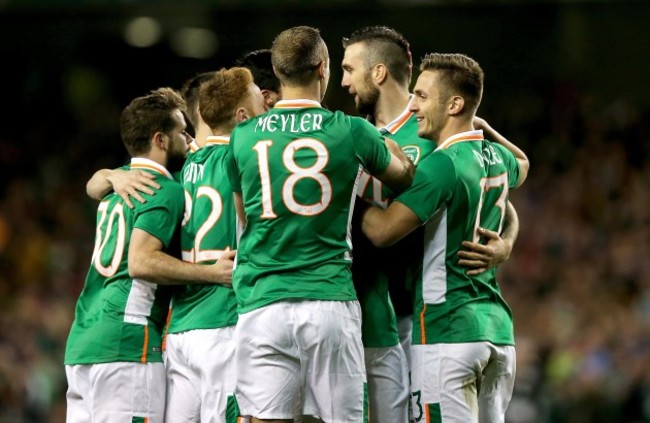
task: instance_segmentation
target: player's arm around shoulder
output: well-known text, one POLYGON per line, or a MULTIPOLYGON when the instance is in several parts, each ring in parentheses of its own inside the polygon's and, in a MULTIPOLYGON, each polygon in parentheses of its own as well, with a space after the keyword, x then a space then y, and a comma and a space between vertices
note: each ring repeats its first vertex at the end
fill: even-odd
POLYGON ((134 208, 131 197, 142 204, 146 201, 141 194, 154 195, 154 189, 159 189, 160 185, 155 181, 155 177, 152 173, 136 169, 130 170, 125 167, 116 169, 101 169, 94 173, 90 180, 86 183, 86 191, 88 196, 93 199, 99 201, 108 194, 113 191, 123 199, 129 208, 134 208))
POLYGON ((362 231, 376 247, 388 247, 393 245, 421 225, 421 221, 415 213, 407 206, 397 201, 393 201, 387 209, 385 210, 375 206, 370 206, 363 211, 362 220, 362 231))
POLYGON ((512 187, 515 188, 521 186, 526 179, 529 169, 530 163, 525 153, 518 147, 494 129, 483 119, 475 116, 473 123, 475 128, 483 130, 485 135, 496 143, 510 152, 518 162, 519 168, 517 183, 512 187))
POLYGON ((443 153, 433 153, 421 161, 416 169, 412 185, 395 199, 385 211, 374 207, 367 210, 364 214, 362 222, 362 230, 375 246, 384 247, 394 244, 431 218, 443 204, 450 200, 456 181, 456 173, 453 161, 443 153))

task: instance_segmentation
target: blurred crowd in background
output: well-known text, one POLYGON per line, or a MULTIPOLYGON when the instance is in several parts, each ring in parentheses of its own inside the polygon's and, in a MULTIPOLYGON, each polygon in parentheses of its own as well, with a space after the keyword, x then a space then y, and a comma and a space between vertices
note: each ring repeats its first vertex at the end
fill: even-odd
MULTIPOLYGON (((489 92, 478 114, 528 153, 532 169, 524 186, 510 194, 519 215, 522 228, 512 256, 499 270, 500 285, 514 312, 518 362, 515 392, 507 415, 510 423, 650 422, 650 150, 650 108, 628 98, 606 98, 584 86, 579 79, 546 78, 532 81, 516 93, 489 92)), ((50 84, 45 74, 36 72, 25 76, 19 99, 7 98, 3 102, 23 114, 16 125, 2 118, 0 137, 0 287, 0 423, 56 423, 65 421, 65 376, 62 363, 64 346, 93 248, 96 203, 85 196, 85 182, 97 168, 119 166, 126 160, 117 125, 124 99, 116 99, 101 75, 79 67, 50 84)), ((333 75, 329 91, 340 97, 346 96, 333 75)), ((179 87, 181 80, 168 83, 179 87)))

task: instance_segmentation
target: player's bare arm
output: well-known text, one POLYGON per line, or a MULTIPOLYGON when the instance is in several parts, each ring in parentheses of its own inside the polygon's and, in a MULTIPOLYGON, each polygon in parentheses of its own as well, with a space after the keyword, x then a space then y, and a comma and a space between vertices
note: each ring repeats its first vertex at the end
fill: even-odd
POLYGON ((407 156, 403 152, 397 143, 389 138, 385 138, 386 145, 391 153, 391 160, 386 170, 381 174, 375 176, 393 190, 395 194, 399 194, 408 188, 412 183, 415 171, 415 166, 407 156))
POLYGON ((458 264, 468 268, 467 275, 477 275, 503 262, 509 258, 513 248, 519 232, 519 220, 514 206, 508 201, 504 222, 504 227, 500 236, 497 232, 478 227, 479 234, 487 239, 487 243, 484 245, 476 242, 464 241, 461 245, 465 249, 458 252, 459 260, 458 264))
POLYGON ((478 117, 474 117, 473 122, 475 129, 483 130, 487 138, 503 146, 513 153, 520 165, 520 173, 519 180, 517 184, 517 187, 522 185, 527 176, 529 168, 529 161, 524 152, 502 135, 491 127, 484 119, 478 117))
POLYGON ((414 212, 410 208, 395 200, 387 209, 383 210, 377 207, 370 207, 365 210, 362 219, 362 230, 374 245, 378 247, 387 247, 393 245, 421 225, 422 223, 414 212))
POLYGON ((87 183, 86 190, 89 197, 99 201, 107 194, 112 191, 119 195, 125 202, 129 208, 134 208, 130 198, 132 198, 141 203, 147 202, 139 193, 144 193, 150 195, 155 195, 154 189, 159 189, 160 185, 155 180, 154 174, 140 170, 106 169, 101 169, 95 173, 87 183))
POLYGON ((150 282, 164 285, 183 284, 202 284, 209 283, 220 284, 229 286, 232 282, 233 261, 237 250, 225 251, 215 264, 203 265, 184 262, 163 252, 162 241, 143 230, 134 227, 131 237, 128 255, 129 275, 133 278, 139 278, 150 282))

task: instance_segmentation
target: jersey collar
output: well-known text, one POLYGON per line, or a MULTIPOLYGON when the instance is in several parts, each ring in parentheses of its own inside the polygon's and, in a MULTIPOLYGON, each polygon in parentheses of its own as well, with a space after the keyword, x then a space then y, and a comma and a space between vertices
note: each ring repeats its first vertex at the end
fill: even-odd
POLYGON ((206 139, 206 143, 205 147, 217 145, 228 145, 230 141, 230 137, 228 136, 208 136, 206 139))
POLYGON ((274 108, 311 108, 315 107, 320 108, 322 107, 320 103, 314 100, 302 99, 292 99, 290 100, 281 100, 275 103, 274 108))
POLYGON ((453 135, 437 146, 436 150, 442 150, 447 148, 453 144, 460 142, 469 141, 484 141, 483 130, 473 130, 460 133, 453 135))
POLYGON ((397 117, 391 122, 385 126, 379 129, 380 131, 389 133, 394 134, 401 129, 413 114, 409 109, 414 96, 411 93, 409 96, 409 101, 405 109, 401 113, 398 117, 397 117))
POLYGON ((193 139, 189 144, 189 149, 191 153, 194 153, 200 149, 200 148, 195 139, 193 139))
POLYGON ((164 175, 173 181, 173 177, 169 171, 165 167, 160 164, 149 159, 143 158, 132 158, 130 166, 131 169, 145 169, 152 170, 156 172, 164 175))

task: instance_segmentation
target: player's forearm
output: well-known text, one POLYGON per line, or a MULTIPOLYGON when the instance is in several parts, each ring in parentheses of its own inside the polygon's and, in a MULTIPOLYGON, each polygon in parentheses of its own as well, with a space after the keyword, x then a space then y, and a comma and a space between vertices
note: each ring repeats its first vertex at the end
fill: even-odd
POLYGON ((500 144, 512 152, 515 157, 518 161, 520 166, 520 171, 519 186, 523 183, 527 176, 529 165, 529 161, 526 155, 522 150, 493 128, 483 119, 476 117, 474 120, 474 128, 483 130, 486 138, 500 144))
POLYGON ((86 189, 87 195, 91 198, 95 200, 100 200, 113 189, 111 182, 109 181, 109 177, 113 170, 109 169, 101 169, 93 174, 92 178, 87 182, 86 189))
POLYGON ((396 195, 407 189, 412 183, 415 172, 415 167, 411 160, 404 154, 395 141, 389 139, 385 139, 386 145, 391 153, 391 160, 388 167, 384 173, 380 175, 374 175, 391 189, 394 193, 396 195))
POLYGON ((514 207, 510 201, 508 201, 507 204, 504 222, 504 226, 501 235, 502 240, 507 243, 509 247, 509 251, 507 255, 509 257, 519 233, 519 221, 517 213, 514 207))
POLYGON ((385 211, 374 206, 370 206, 363 211, 361 230, 376 247, 387 247, 393 245, 398 239, 393 240, 388 230, 390 225, 384 219, 385 211))
POLYGON ((225 271, 222 276, 215 276, 214 272, 210 272, 210 266, 184 262, 169 255, 161 251, 139 254, 135 253, 133 257, 129 257, 129 273, 131 277, 145 280, 149 282, 165 285, 188 284, 223 283, 228 283, 229 274, 228 276, 225 271))

